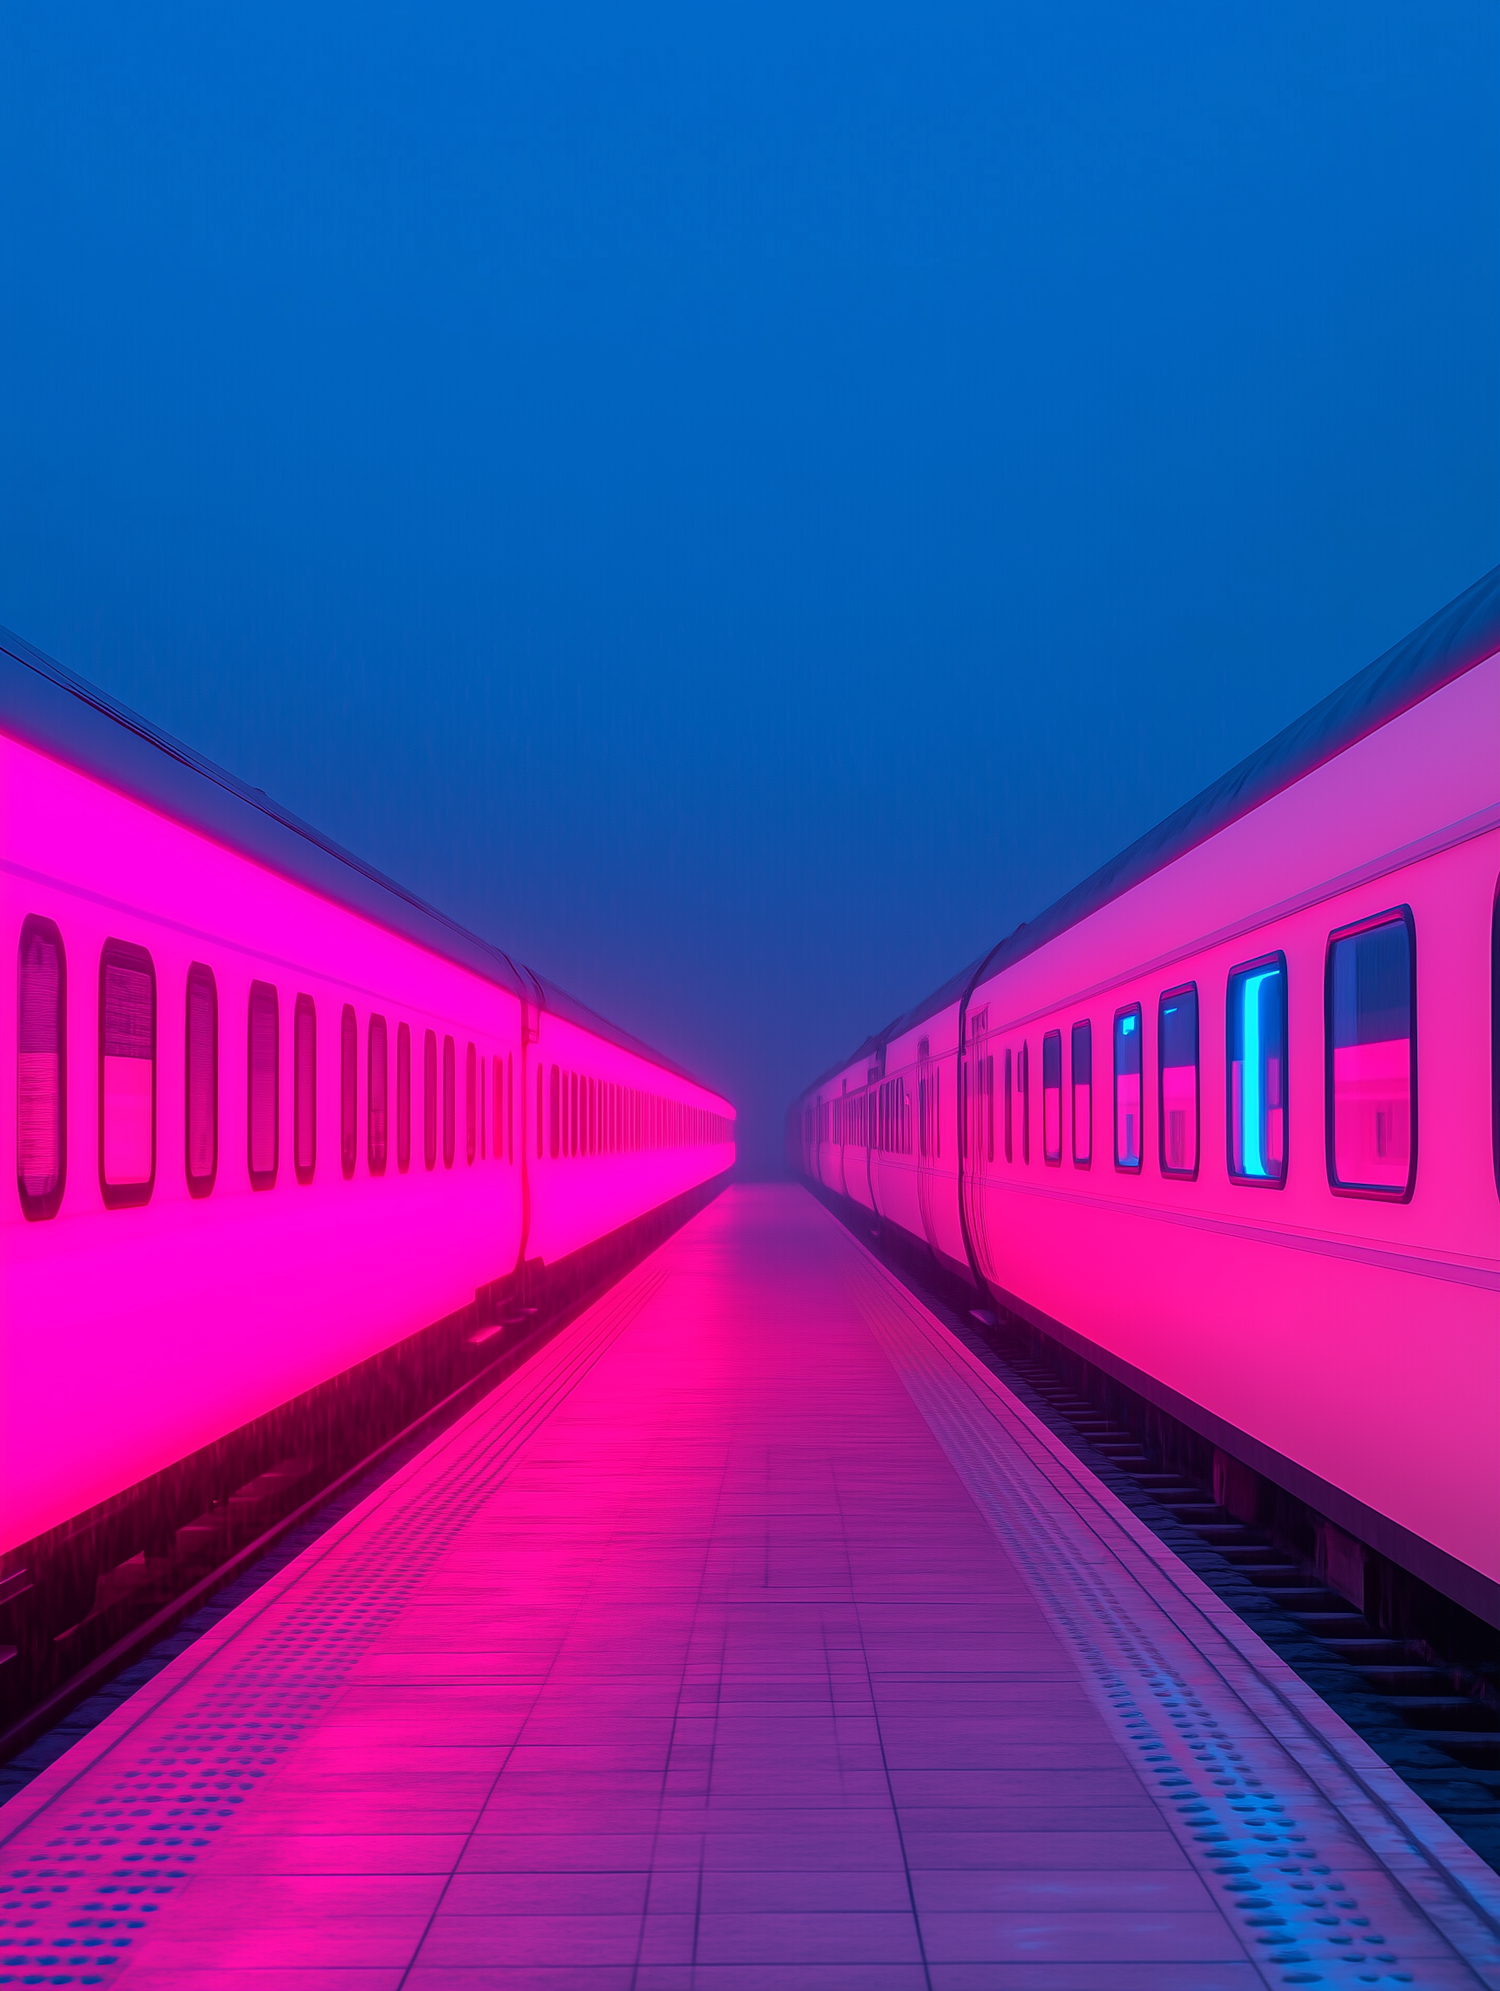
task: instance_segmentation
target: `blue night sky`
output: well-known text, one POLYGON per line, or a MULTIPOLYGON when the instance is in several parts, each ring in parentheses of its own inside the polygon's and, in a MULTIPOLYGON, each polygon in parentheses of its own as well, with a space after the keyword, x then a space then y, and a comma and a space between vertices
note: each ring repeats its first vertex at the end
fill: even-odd
POLYGON ((1492 4, 1049 7, 398 7, 11 7, 0 21, 0 207, 8 293, 0 331, 0 619, 727 1090, 740 1104, 746 1167, 776 1165, 783 1107, 796 1087, 1175 806, 1500 560, 1498 18, 1492 4))

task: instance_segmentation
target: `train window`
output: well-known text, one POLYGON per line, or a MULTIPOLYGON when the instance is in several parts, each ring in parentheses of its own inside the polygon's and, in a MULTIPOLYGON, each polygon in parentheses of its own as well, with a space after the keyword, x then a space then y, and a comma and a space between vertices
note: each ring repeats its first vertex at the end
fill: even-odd
POLYGON ((480 1055, 478 1062, 478 1078, 477 1085, 479 1132, 479 1159, 486 1160, 486 1077, 484 1056, 480 1055))
POLYGON ((578 1153, 578 1074, 569 1073, 568 1084, 568 1152, 571 1157, 576 1157, 578 1153))
POLYGON ((99 977, 98 1056, 99 1179, 106 1208, 136 1207, 149 1201, 154 1181, 155 1143, 156 979, 151 955, 141 947, 110 938, 101 951, 99 977))
POLYGON ((367 1163, 371 1176, 382 1176, 386 1170, 388 1117, 388 1045, 386 1020, 383 1016, 372 1014, 367 1025, 367 1163))
POLYGON ((504 1159, 504 1146, 503 1137, 505 1089, 505 1065, 500 1055, 496 1054, 492 1059, 493 1089, 492 1137, 496 1160, 504 1159))
POLYGON ((456 1150, 456 1048, 453 1036, 445 1034, 443 1042, 443 1154, 445 1169, 453 1166, 456 1150))
POLYGON ((1092 1046, 1091 1023, 1084 1021, 1071 1026, 1070 1067, 1072 1115, 1072 1158, 1075 1166, 1088 1167, 1091 1162, 1091 1096, 1092 1046))
POLYGON ((1139 1172, 1142 1159, 1142 1011, 1138 1004, 1116 1013, 1114 1020, 1113 1069, 1114 1162, 1117 1169, 1139 1172))
POLYGON ((247 1156, 249 1179, 254 1190, 270 1190, 276 1183, 279 1159, 279 998, 275 985, 253 980, 249 991, 247 1041, 247 1156))
POLYGON ((1195 982, 1164 992, 1159 999, 1158 1030, 1158 1113, 1160 1170, 1165 1177, 1195 1179, 1198 1171, 1200 1129, 1199 1006, 1195 982))
POLYGON ((210 1195, 216 1180, 218 1096, 217 988, 211 967, 193 962, 187 973, 185 1032, 185 1172, 189 1193, 198 1199, 210 1195))
POLYGON ((353 1006, 345 1004, 341 1016, 340 1071, 340 1147, 342 1172, 346 1181, 354 1176, 357 1158, 357 1022, 353 1006))
POLYGON ((402 1174, 409 1170, 411 1155, 411 1043, 409 1026, 403 1022, 398 1026, 396 1063, 397 1069, 397 1166, 402 1174))
POLYGON ((424 1034, 423 1102, 424 1110, 424 1165, 429 1172, 435 1168, 437 1159, 438 1116, 438 1087, 437 1042, 435 1033, 429 1029, 424 1034))
MULTIPOLYGON (((561 1074, 558 1066, 554 1063, 551 1068, 550 1091, 550 1134, 549 1145, 551 1158, 558 1159, 561 1151, 561 1074)), ((541 1104, 541 1084, 539 1073, 538 1096, 539 1120, 541 1104)), ((540 1134, 539 1130, 539 1153, 540 1149, 540 1134)))
POLYGON ((984 1078, 986 1137, 986 1160, 992 1163, 995 1157, 994 1072, 994 1056, 987 1053, 984 1062, 984 1078))
POLYGON ((1058 1030, 1045 1033, 1042 1042, 1043 1070, 1043 1161, 1050 1166, 1060 1166, 1062 1149, 1061 1090, 1061 1035, 1058 1030))
POLYGON ((1278 953, 1234 969, 1228 979, 1227 1058, 1228 1165, 1231 1178, 1243 1184, 1280 1187, 1285 1179, 1287 1155, 1286 1095, 1287 981, 1285 956, 1278 953))
POLYGON ((507 1082, 506 1091, 506 1150, 508 1163, 514 1164, 514 1105, 515 1101, 513 1067, 513 1054, 507 1054, 506 1059, 507 1082))
POLYGON ((1004 1159, 1009 1164, 1013 1159, 1013 1061, 1011 1048, 1007 1047, 1003 1055, 1003 1093, 1004 1097, 1003 1144, 1004 1159))
POLYGON ((589 1152, 594 1155, 598 1150, 598 1089, 596 1080, 590 1077, 589 1084, 589 1152))
POLYGON ((297 1182, 306 1185, 314 1179, 316 1154, 316 1016, 313 998, 299 993, 294 1006, 294 1166, 297 1182))
POLYGON ((100 1183, 106 1208, 115 1211, 148 1202, 155 1175, 155 969, 146 951, 121 940, 107 940, 100 955, 100 1183))
POLYGON ((466 1163, 471 1166, 476 1158, 477 1144, 477 1049, 471 1041, 466 1048, 465 1075, 465 1143, 466 1163))
POLYGON ((1407 1201, 1413 1192, 1417 1151, 1416 1128, 1415 937, 1411 909, 1403 907, 1330 935, 1325 969, 1325 1102, 1328 1181, 1335 1192, 1407 1201))
POLYGON ((17 1183, 23 1214, 30 1221, 51 1219, 60 1207, 66 1176, 66 960, 59 930, 51 920, 30 914, 23 921, 18 949, 17 990, 17 1183))

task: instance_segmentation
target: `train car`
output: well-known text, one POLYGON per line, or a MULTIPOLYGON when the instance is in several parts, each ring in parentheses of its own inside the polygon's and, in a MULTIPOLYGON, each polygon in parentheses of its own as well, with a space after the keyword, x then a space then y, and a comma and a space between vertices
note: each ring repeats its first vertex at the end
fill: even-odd
POLYGON ((0 633, 0 941, 16 972, 0 978, 0 1114, 15 1133, 16 1167, 0 1213, 0 1594, 27 1579, 25 1544, 55 1539, 153 1475, 474 1302, 477 1291, 559 1262, 725 1172, 734 1158, 734 1107, 720 1096, 17 639, 0 633))
MULTIPOLYGON (((1375 1550, 1493 1625, 1500 1625, 1500 1105, 1496 1092, 1500 1047, 1500 569, 865 1048, 876 1100, 871 1167, 879 1212, 1002 1308, 1056 1337, 1375 1550)), ((826 1186, 839 1171, 804 1139, 801 1166, 826 1186)), ((827 1079, 806 1094, 794 1119, 808 1133, 827 1079)))

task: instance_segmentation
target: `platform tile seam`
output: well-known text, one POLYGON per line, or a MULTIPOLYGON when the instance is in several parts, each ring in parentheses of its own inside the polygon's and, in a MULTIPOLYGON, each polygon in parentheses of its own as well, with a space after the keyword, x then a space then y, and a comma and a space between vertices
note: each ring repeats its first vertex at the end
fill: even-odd
MULTIPOLYGON (((633 1279, 599 1302, 544 1350, 548 1364, 516 1372, 526 1385, 483 1401, 437 1444, 446 1455, 422 1496, 392 1510, 392 1494, 414 1490, 432 1448, 283 1571, 272 1596, 253 1595, 225 1620, 211 1651, 192 1647, 152 1682, 148 1708, 136 1712, 127 1702, 88 1739, 102 1743, 83 1774, 69 1780, 65 1756, 49 1793, 11 1837, 0 1879, 0 1985, 102 1985, 118 1974, 151 1916, 170 1904, 221 1831, 329 1703, 352 1667, 401 1614, 423 1578, 505 1480, 526 1441, 643 1310, 668 1275, 650 1260, 633 1279), (108 1790, 91 1790, 111 1754, 124 1754, 135 1729, 168 1698, 201 1684, 203 1697, 186 1705, 164 1737, 145 1746, 137 1768, 116 1767, 108 1790), (358 1588, 341 1590, 338 1605, 290 1613, 290 1594, 305 1578, 326 1572, 341 1550, 358 1588), (380 1568, 361 1573, 359 1531, 384 1512, 380 1568), (235 1670, 215 1683, 208 1677, 234 1647, 235 1670), (247 1696, 237 1684, 241 1674, 270 1683, 247 1696), (515 1413, 495 1430, 497 1400, 511 1403, 515 1413), (48 1831, 46 1844, 28 1852, 24 1841, 48 1831), (103 1879, 103 1862, 119 1861, 103 1879)), ((22 1809, 43 1779, 10 1802, 22 1809)))
MULTIPOLYGON (((1451 1962, 1440 1972, 1386 1940, 1316 1848, 1274 1786, 1303 1783, 1306 1772, 1283 1760, 1279 1778, 1252 1769, 1194 1685, 1102 1583, 1094 1570, 1077 1562, 1077 1537, 1059 1523, 1006 1456, 1009 1445, 992 1419, 976 1420, 977 1399, 933 1347, 932 1335, 913 1300, 850 1239, 853 1287, 862 1312, 994 1530, 1078 1655, 1081 1673, 1140 1766, 1140 1773, 1195 1864, 1236 1910, 1246 1948, 1268 1984, 1319 1983, 1330 1965, 1344 1984, 1500 1983, 1500 1976, 1450 1949, 1451 1962), (1160 1724, 1175 1729, 1175 1746, 1160 1724)), ((1272 1752, 1284 1760, 1285 1751, 1255 1720, 1272 1752)), ((1475 1925, 1476 1947, 1484 1949, 1486 1931, 1475 1925)), ((1432 1927, 1414 1902, 1407 1912, 1432 1927)))

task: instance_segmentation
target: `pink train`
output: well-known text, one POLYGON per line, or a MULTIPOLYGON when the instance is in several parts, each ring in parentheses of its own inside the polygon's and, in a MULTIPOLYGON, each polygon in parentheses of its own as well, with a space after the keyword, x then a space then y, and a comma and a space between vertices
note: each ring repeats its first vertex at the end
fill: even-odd
MULTIPOLYGON (((118 1510, 126 1491, 440 1320, 519 1279, 559 1265, 724 1174, 735 1157, 735 1112, 729 1102, 64 671, 18 640, 0 633, 0 941, 16 971, 0 978, 0 1113, 14 1131, 16 1167, 0 1213, 0 1603, 33 1581, 42 1551, 118 1510)), ((141 1545, 119 1527, 105 1563, 141 1545)), ((95 1571, 87 1564, 74 1610, 88 1610, 95 1571)))
POLYGON ((1063 1343, 1348 1534, 1486 1620, 1500 1626, 1500 923, 1500 568, 1222 780, 821 1078, 788 1114, 790 1158, 804 1174, 914 1239, 993 1302, 1063 1343))

